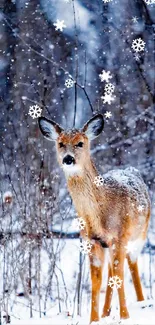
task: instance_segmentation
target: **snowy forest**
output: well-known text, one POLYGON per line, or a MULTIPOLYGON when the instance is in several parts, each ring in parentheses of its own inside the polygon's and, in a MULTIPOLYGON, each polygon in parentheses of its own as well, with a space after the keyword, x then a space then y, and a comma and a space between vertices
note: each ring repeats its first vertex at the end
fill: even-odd
MULTIPOLYGON (((53 120, 65 129, 80 128, 94 115, 100 113, 104 115, 104 129, 101 135, 91 142, 91 155, 101 176, 113 169, 133 167, 139 170, 148 188, 151 202, 151 217, 146 241, 138 260, 140 276, 145 298, 144 302, 137 302, 129 269, 125 263, 125 290, 130 316, 129 325, 154 324, 155 306, 155 0, 0 0, 0 215, 0 324, 43 324, 88 325, 90 318, 91 284, 88 252, 79 248, 83 240, 80 234, 80 225, 77 221, 77 213, 67 187, 65 176, 57 161, 55 146, 54 142, 47 141, 41 134, 38 124, 38 117, 42 115, 53 120)), ((117 290, 114 290, 111 315, 105 319, 101 319, 97 324, 126 324, 119 319, 117 290)), ((107 282, 108 265, 105 261, 103 280, 99 307, 103 307, 107 282)))

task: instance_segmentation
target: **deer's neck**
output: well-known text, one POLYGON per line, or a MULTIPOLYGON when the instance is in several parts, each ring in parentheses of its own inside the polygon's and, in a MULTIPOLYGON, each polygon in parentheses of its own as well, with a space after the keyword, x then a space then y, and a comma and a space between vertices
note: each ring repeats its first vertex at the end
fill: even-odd
POLYGON ((68 177, 67 181, 68 185, 68 188, 79 216, 84 217, 92 215, 93 218, 96 215, 100 216, 99 215, 99 204, 98 203, 104 200, 104 190, 103 186, 102 189, 98 187, 94 184, 94 180, 97 175, 98 177, 98 173, 96 169, 92 160, 87 160, 87 163, 80 174, 78 174, 68 177))
POLYGON ((69 190, 71 192, 71 196, 74 192, 75 189, 78 196, 78 190, 80 190, 87 191, 90 186, 91 186, 91 189, 95 178, 98 174, 97 170, 92 160, 90 159, 91 160, 87 160, 87 163, 81 171, 81 172, 67 177, 67 181, 69 190))
POLYGON ((105 225, 106 221, 104 220, 103 209, 106 201, 106 197, 104 191, 104 186, 98 188, 94 183, 94 178, 99 175, 92 161, 87 160, 87 164, 83 170, 82 174, 72 176, 68 178, 67 182, 69 191, 73 200, 74 205, 77 211, 79 217, 81 217, 86 221, 86 225, 85 234, 90 238, 98 237, 99 238, 104 238, 108 243, 107 235, 107 231, 104 225, 105 225))
POLYGON ((83 170, 83 173, 67 178, 68 188, 70 193, 73 200, 74 205, 77 211, 79 217, 82 217, 86 222, 86 232, 90 239, 95 237, 102 238, 108 243, 109 242, 108 235, 108 231, 106 225, 106 220, 103 213, 106 203, 106 199, 105 190, 104 186, 98 187, 94 184, 94 178, 99 175, 92 161, 87 161, 87 164, 83 170))

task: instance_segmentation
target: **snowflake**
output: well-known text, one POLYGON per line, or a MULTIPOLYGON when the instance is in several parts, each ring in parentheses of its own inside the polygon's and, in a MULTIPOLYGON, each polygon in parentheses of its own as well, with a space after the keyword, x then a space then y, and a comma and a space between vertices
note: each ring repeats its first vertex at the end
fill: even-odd
POLYGON ((128 253, 132 253, 136 250, 135 246, 135 242, 130 242, 132 241, 128 242, 127 246, 125 246, 126 252, 128 253))
POLYGON ((116 96, 113 95, 112 97, 112 94, 109 94, 105 93, 105 95, 100 98, 103 100, 103 104, 107 103, 110 104, 111 104, 112 100, 113 102, 116 96))
POLYGON ((93 182, 97 187, 102 186, 104 182, 104 180, 102 176, 100 175, 98 176, 96 176, 93 182))
POLYGON ((155 3, 155 0, 144 0, 146 4, 149 4, 147 5, 155 3))
POLYGON ((112 94, 114 91, 115 86, 113 84, 109 83, 108 82, 105 86, 105 92, 108 94, 112 94))
POLYGON ((141 212, 144 210, 144 206, 143 205, 139 205, 138 207, 138 211, 141 212))
POLYGON ((104 114, 106 118, 110 118, 112 115, 113 114, 109 111, 105 111, 107 112, 104 114))
POLYGON ((99 76, 101 80, 102 83, 104 81, 109 82, 109 78, 110 79, 113 77, 110 75, 110 71, 101 70, 103 71, 101 72, 103 73, 99 74, 99 76))
POLYGON ((140 61, 140 57, 139 54, 135 53, 137 54, 134 54, 134 57, 136 61, 140 61))
POLYGON ((137 23, 138 19, 138 17, 134 16, 132 19, 133 22, 136 23, 137 23))
POLYGON ((42 112, 42 109, 37 105, 33 105, 32 107, 31 105, 28 113, 33 119, 36 118, 40 117, 42 112))
POLYGON ((71 79, 67 79, 65 82, 65 86, 68 88, 74 87, 73 86, 75 82, 71 79))
POLYGON ((105 3, 107 3, 113 1, 111 0, 101 0, 105 3))
POLYGON ((74 226, 77 228, 79 229, 77 230, 83 230, 85 227, 86 222, 85 221, 82 217, 78 217, 80 218, 75 218, 73 222, 74 226))
POLYGON ((58 30, 63 31, 63 27, 64 28, 67 26, 64 24, 64 20, 60 21, 61 20, 57 19, 56 23, 52 24, 55 26, 55 30, 58 30))
POLYGON ((133 40, 132 44, 132 48, 135 52, 139 52, 144 51, 145 43, 141 38, 139 38, 134 40, 133 40))
POLYGON ((88 253, 89 255, 91 252, 92 245, 91 242, 88 240, 84 241, 80 244, 80 251, 86 254, 88 253))
POLYGON ((122 280, 118 277, 120 276, 115 275, 117 276, 110 277, 108 284, 108 286, 110 286, 112 288, 116 287, 117 289, 120 288, 121 288, 122 280))

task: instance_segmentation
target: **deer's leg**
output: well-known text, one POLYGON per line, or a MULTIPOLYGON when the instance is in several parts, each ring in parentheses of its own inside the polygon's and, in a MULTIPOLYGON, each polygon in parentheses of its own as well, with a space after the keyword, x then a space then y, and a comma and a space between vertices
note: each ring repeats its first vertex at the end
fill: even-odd
POLYGON ((129 268, 130 269, 132 278, 136 293, 137 297, 138 302, 139 301, 143 301, 144 299, 144 298, 142 290, 141 282, 138 269, 138 265, 137 261, 133 262, 132 261, 129 255, 127 255, 127 257, 129 268))
POLYGON ((108 281, 106 290, 105 303, 104 302, 103 312, 101 317, 105 317, 109 316, 111 308, 111 303, 113 291, 113 288, 112 288, 108 285, 110 277, 112 277, 112 269, 110 263, 108 265, 108 281))
POLYGON ((91 312, 90 323, 94 321, 98 321, 99 319, 99 298, 102 281, 102 274, 104 259, 104 249, 97 243, 96 242, 93 246, 91 251, 92 255, 90 255, 90 265, 91 275, 92 287, 91 306, 91 312))
POLYGON ((113 265, 113 275, 115 280, 122 280, 122 282, 116 282, 116 286, 118 291, 119 300, 120 308, 120 318, 127 319, 125 318, 129 318, 129 314, 127 309, 126 302, 124 286, 124 263, 126 255, 125 253, 124 246, 125 245, 117 245, 113 253, 112 263, 113 265), (117 275, 117 279, 116 277, 117 275))

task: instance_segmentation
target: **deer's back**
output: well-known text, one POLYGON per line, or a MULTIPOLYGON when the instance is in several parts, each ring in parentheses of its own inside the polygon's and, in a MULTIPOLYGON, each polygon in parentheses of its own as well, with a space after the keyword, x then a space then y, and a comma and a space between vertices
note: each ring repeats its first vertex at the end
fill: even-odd
POLYGON ((147 188, 139 172, 139 171, 132 167, 123 170, 121 169, 117 170, 113 170, 109 172, 104 175, 104 187, 108 190, 115 193, 115 195, 119 197, 121 195, 132 200, 136 203, 138 203, 139 208, 146 209, 149 207, 149 197, 147 188))
POLYGON ((134 168, 129 168, 122 170, 113 170, 104 175, 104 197, 107 197, 105 210, 105 214, 103 217, 103 225, 107 222, 110 229, 115 233, 116 231, 116 237, 119 233, 122 237, 124 231, 126 236, 128 231, 129 239, 133 239, 139 236, 145 238, 145 236, 148 224, 150 212, 150 203, 148 191, 146 186, 139 172, 134 168))
POLYGON ((139 172, 133 168, 128 168, 124 170, 113 170, 105 174, 103 178, 103 186, 98 187, 92 182, 87 181, 87 177, 85 181, 77 179, 70 181, 69 188, 79 216, 83 217, 88 225, 90 236, 94 237, 97 236, 105 239, 108 233, 112 239, 113 238, 123 237, 123 234, 132 240, 140 236, 146 237, 145 236, 149 218, 150 203, 147 188, 139 172))

